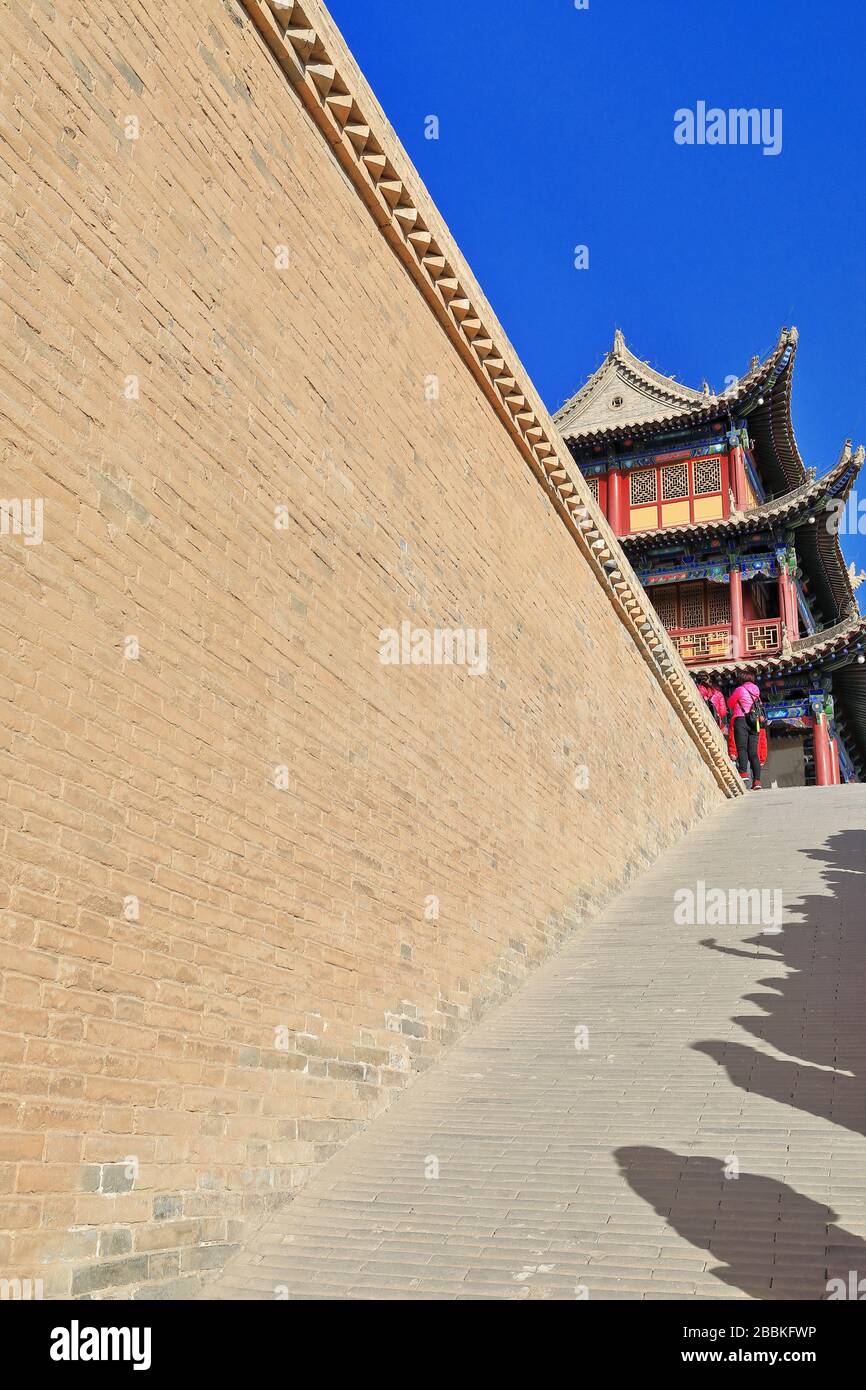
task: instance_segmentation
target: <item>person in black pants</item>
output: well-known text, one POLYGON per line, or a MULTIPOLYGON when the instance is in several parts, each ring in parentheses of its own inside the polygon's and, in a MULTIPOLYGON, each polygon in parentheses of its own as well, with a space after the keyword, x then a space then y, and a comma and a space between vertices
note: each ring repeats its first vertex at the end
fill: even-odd
POLYGON ((756 705, 760 708, 760 692, 754 681, 748 680, 735 690, 729 699, 728 703, 737 755, 738 769, 741 777, 746 780, 751 770, 753 789, 761 789, 761 764, 758 756, 759 728, 749 727, 755 718, 750 721, 747 717, 756 705))
POLYGON ((760 788, 762 770, 758 755, 758 747, 759 731, 749 729, 745 716, 737 716, 734 720, 734 735, 736 744, 738 769, 744 779, 751 770, 753 788, 760 788))

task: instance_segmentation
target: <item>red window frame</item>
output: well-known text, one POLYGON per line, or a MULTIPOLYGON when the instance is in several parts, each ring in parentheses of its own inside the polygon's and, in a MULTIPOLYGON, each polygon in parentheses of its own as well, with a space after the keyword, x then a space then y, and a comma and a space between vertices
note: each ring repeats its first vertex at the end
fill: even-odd
MULTIPOLYGON (((722 506, 722 519, 729 517, 729 463, 727 454, 704 454, 693 457, 688 453, 657 456, 653 464, 629 470, 625 475, 628 489, 626 501, 630 529, 631 508, 656 506, 656 527, 646 529, 662 529, 665 524, 662 520, 662 506, 676 501, 689 501, 689 523, 695 522, 695 500, 707 497, 721 496, 722 506), (685 465, 687 469, 687 493, 679 498, 662 499, 662 469, 672 465, 685 465), (694 465, 709 461, 719 463, 720 487, 718 492, 694 494, 694 465), (633 474, 655 471, 656 491, 656 503, 631 503, 631 479, 633 474)), ((688 524, 684 522, 675 524, 688 524)))

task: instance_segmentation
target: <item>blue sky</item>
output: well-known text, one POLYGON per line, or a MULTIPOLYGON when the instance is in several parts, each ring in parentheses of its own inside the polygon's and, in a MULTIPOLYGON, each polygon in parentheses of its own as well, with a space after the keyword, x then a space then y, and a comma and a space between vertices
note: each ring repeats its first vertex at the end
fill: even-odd
MULTIPOLYGON (((569 0, 437 0, 435 7, 406 0, 329 0, 331 11, 549 407, 556 409, 600 362, 619 325, 635 353, 690 386, 707 378, 715 389, 773 346, 783 323, 801 330, 793 402, 794 425, 805 461, 822 472, 834 462, 845 437, 866 442, 866 109, 862 63, 866 40, 866 4, 861 0, 590 0, 586 11, 569 0), (709 107, 782 108, 782 152, 769 157, 757 146, 682 146, 674 143, 674 112, 702 101, 709 107), (574 269, 575 246, 589 247, 589 270, 574 269), (425 139, 425 119, 438 116, 439 140, 425 139)), ((844 540, 845 554, 866 566, 866 535, 844 540)))

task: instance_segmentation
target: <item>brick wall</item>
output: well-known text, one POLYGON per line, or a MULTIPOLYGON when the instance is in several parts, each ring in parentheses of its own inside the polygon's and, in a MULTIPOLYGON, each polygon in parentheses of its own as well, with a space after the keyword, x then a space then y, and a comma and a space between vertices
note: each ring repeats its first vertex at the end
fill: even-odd
POLYGON ((44 1281, 45 1296, 191 1293, 245 1232, 492 1002, 509 991, 592 910, 722 796, 718 784, 537 480, 310 120, 246 14, 230 0, 61 6, 7 0, 2 68, 2 488, 9 505, 0 544, 0 963, 0 1273, 44 1281), (484 629, 488 667, 388 665, 380 661, 380 630, 484 629))

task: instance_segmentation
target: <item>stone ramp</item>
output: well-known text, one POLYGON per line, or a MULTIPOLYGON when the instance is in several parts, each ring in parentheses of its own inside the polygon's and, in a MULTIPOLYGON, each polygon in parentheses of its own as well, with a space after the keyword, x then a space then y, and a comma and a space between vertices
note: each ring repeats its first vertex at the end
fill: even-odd
POLYGON ((201 1296, 207 1298, 500 1299, 825 1298, 829 1278, 866 1277, 866 1010, 863 1003, 866 968, 866 787, 757 792, 720 808, 459 1044, 391 1109, 345 1145, 289 1207, 270 1221, 201 1296), (711 887, 782 890, 785 926, 779 935, 747 923, 674 925, 675 893, 700 881, 711 887))

